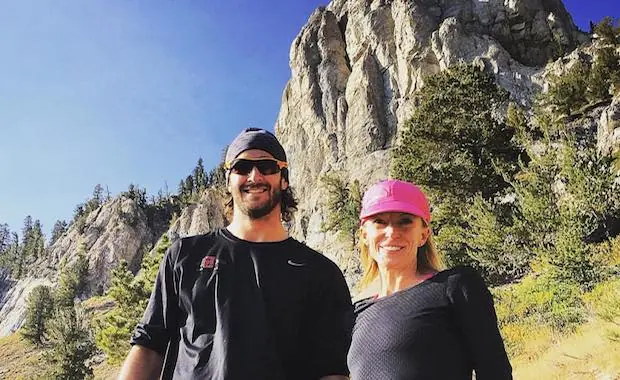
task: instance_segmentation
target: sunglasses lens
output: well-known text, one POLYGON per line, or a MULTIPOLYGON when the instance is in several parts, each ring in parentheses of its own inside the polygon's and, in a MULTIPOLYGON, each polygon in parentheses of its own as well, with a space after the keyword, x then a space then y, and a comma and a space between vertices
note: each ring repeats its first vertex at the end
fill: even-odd
POLYGON ((279 171, 279 167, 276 161, 270 160, 262 160, 256 162, 256 165, 261 174, 266 175, 270 175, 275 174, 279 171))
POLYGON ((247 175, 252 171, 253 167, 257 167, 260 173, 264 175, 270 175, 278 173, 280 169, 277 162, 273 160, 248 160, 240 159, 232 166, 231 171, 236 174, 241 175, 247 175))
POLYGON ((249 174, 254 166, 254 164, 252 161, 244 160, 239 160, 233 165, 231 169, 233 173, 240 175, 245 175, 249 174))

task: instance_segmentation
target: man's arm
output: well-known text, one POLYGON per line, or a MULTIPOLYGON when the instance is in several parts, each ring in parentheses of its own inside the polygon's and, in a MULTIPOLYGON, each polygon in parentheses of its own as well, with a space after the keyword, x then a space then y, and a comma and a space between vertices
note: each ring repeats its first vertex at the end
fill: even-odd
POLYGON ((347 380, 349 373, 346 360, 351 340, 351 335, 354 319, 353 308, 349 291, 342 273, 336 265, 330 261, 329 266, 322 268, 320 274, 314 278, 313 287, 308 300, 308 315, 307 324, 304 328, 309 334, 308 352, 310 361, 317 377, 323 380, 347 380))
POLYGON ((159 379, 162 370, 163 362, 163 357, 157 352, 148 348, 137 345, 134 345, 131 349, 122 367, 118 380, 144 380, 159 379))
POLYGON ((180 241, 176 240, 167 251, 161 263, 148 304, 143 317, 136 327, 130 342, 132 346, 122 368, 119 379, 159 379, 164 362, 164 356, 169 346, 172 331, 176 329, 178 316, 180 312, 176 303, 178 299, 174 284, 174 263, 180 249, 180 241))

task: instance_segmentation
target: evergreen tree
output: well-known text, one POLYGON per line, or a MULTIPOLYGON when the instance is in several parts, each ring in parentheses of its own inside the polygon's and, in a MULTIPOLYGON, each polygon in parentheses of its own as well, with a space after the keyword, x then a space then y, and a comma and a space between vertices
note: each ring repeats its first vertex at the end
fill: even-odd
POLYGON ((226 171, 223 162, 216 167, 211 170, 208 175, 208 180, 209 186, 213 186, 221 188, 226 188, 226 182, 225 175, 226 171))
POLYGON ((610 44, 614 46, 620 43, 620 25, 617 21, 615 26, 614 21, 612 17, 607 16, 599 23, 592 27, 593 31, 602 41, 604 43, 610 44))
POLYGON ((587 96, 590 72, 590 68, 588 64, 581 61, 577 61, 564 73, 560 75, 550 75, 548 79, 550 84, 547 93, 540 96, 539 100, 544 107, 549 107, 556 118, 571 115, 577 112, 584 106, 588 104, 587 96))
POLYGON ((81 246, 78 253, 77 260, 71 265, 67 265, 61 269, 58 287, 56 291, 56 300, 55 302, 58 307, 73 307, 75 298, 78 297, 86 291, 86 282, 88 274, 88 260, 85 253, 85 248, 81 246))
POLYGON ((29 261, 29 262, 33 262, 43 255, 45 244, 45 238, 42 230, 42 226, 38 218, 33 224, 30 236, 29 246, 27 248, 27 253, 26 255, 29 261))
POLYGON ((509 186, 503 175, 512 176, 518 169, 517 163, 521 150, 512 141, 514 130, 494 116, 508 99, 508 93, 497 86, 492 76, 484 73, 474 66, 457 66, 445 72, 429 77, 419 94, 418 106, 412 118, 406 123, 400 144, 395 148, 392 173, 395 177, 412 181, 426 188, 441 200, 445 194, 466 200, 479 191, 486 200, 509 186))
POLYGON ((11 245, 8 250, 8 254, 7 256, 10 260, 10 266, 12 273, 16 278, 20 278, 22 273, 23 267, 23 261, 19 258, 21 258, 21 247, 20 243, 19 236, 16 232, 12 232, 12 241, 11 245))
POLYGON ((154 284, 160 263, 164 256, 166 249, 170 246, 170 242, 164 233, 157 245, 153 256, 146 255, 143 260, 139 274, 135 278, 128 269, 126 261, 122 260, 119 265, 112 273, 112 284, 108 291, 108 295, 115 299, 116 305, 114 309, 94 321, 96 333, 96 342, 98 347, 107 355, 109 363, 121 363, 130 349, 129 340, 134 329, 144 312, 154 284))
POLYGON ((188 196, 189 196, 194 193, 195 185, 195 183, 194 179, 192 175, 188 175, 185 180, 183 193, 188 196))
POLYGON ((33 289, 28 298, 26 317, 26 320, 21 330, 21 334, 29 341, 37 345, 43 344, 44 337, 49 320, 53 312, 53 295, 51 289, 47 286, 38 286, 33 289))
POLYGON ((620 89, 620 56, 614 47, 607 46, 597 49, 588 82, 588 86, 586 96, 588 100, 592 103, 604 100, 609 100, 612 96, 610 90, 613 86, 616 90, 620 89))
POLYGON ((4 223, 5 224, 0 224, 0 266, 5 268, 10 267, 11 260, 9 256, 10 254, 10 249, 12 242, 12 235, 10 230, 8 224, 4 223))
POLYGON ((4 223, 0 225, 0 253, 4 253, 8 248, 10 246, 11 240, 11 232, 9 228, 8 224, 4 223))
POLYGON ((358 180, 348 184, 339 176, 334 174, 325 176, 321 179, 323 185, 327 191, 327 208, 328 212, 324 221, 321 227, 322 231, 336 231, 351 244, 351 250, 354 251, 357 245, 357 232, 359 228, 359 215, 361 208, 361 202, 362 194, 358 180))
POLYGON ((92 369, 88 363, 95 352, 96 347, 93 342, 90 331, 86 323, 86 319, 81 309, 72 307, 56 309, 53 319, 49 322, 48 337, 51 349, 44 353, 44 357, 51 366, 47 377, 55 379, 80 380, 92 377, 92 369))
POLYGON ((95 210, 100 207, 103 203, 105 198, 104 197, 104 192, 103 187, 98 183, 93 190, 92 196, 87 202, 85 208, 85 213, 87 214, 95 210))
POLYGON ((196 166, 193 171, 194 187, 198 193, 202 191, 208 186, 208 179, 207 174, 205 171, 202 158, 199 158, 196 166))
POLYGON ((49 243, 49 246, 53 245, 67 230, 68 226, 66 221, 62 220, 57 220, 54 225, 52 231, 49 243))
POLYGON ((132 183, 128 187, 127 191, 122 194, 133 200, 137 203, 139 207, 144 208, 147 206, 147 198, 146 189, 138 187, 132 183))
MULTIPOLYGON (((433 227, 437 235, 437 244, 445 256, 448 265, 469 264, 479 267, 483 265, 478 255, 480 247, 471 246, 467 237, 469 218, 474 217, 466 212, 474 203, 477 196, 484 202, 497 203, 511 189, 509 180, 517 173, 519 158, 523 153, 513 138, 515 131, 511 126, 498 119, 502 107, 508 99, 508 93, 497 86, 493 77, 473 66, 461 65, 428 78, 418 97, 418 106, 412 117, 406 124, 398 146, 394 149, 391 171, 392 177, 411 181, 425 189, 435 209, 433 227)), ((504 270, 486 274, 488 279, 492 277, 501 281, 504 270)), ((495 270, 511 265, 505 262, 495 266, 495 270)))

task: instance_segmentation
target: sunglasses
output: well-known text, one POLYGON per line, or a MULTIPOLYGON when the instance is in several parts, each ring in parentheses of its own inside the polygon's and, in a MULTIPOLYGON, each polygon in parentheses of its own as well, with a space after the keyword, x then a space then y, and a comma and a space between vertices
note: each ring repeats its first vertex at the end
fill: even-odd
POLYGON ((248 175, 255 166, 262 175, 273 175, 288 167, 286 162, 273 159, 261 159, 255 160, 243 159, 239 159, 226 164, 226 169, 231 171, 232 173, 240 175, 248 175))

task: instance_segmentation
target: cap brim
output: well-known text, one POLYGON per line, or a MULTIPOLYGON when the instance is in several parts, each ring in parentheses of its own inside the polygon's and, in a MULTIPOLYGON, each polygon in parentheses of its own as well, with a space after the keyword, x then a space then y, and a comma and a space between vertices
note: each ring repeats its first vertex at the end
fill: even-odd
POLYGON ((388 202, 383 202, 375 207, 372 207, 367 210, 363 210, 362 214, 360 215, 360 219, 365 219, 371 216, 382 213, 387 212, 399 212, 406 213, 421 217, 425 222, 429 222, 422 209, 410 203, 401 201, 386 201, 388 202))

